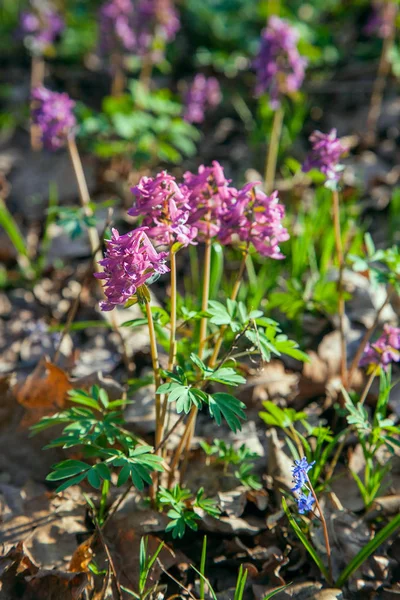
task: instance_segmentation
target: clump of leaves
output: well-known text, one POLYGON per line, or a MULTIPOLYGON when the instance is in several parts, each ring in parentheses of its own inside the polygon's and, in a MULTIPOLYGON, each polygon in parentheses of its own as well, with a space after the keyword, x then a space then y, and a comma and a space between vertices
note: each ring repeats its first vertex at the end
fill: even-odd
POLYGON ((245 486, 252 489, 259 490, 262 486, 258 478, 253 472, 253 461, 258 458, 258 455, 250 450, 244 443, 239 448, 235 448, 233 444, 228 444, 222 440, 214 439, 212 445, 202 440, 200 444, 207 456, 211 456, 215 457, 216 461, 224 466, 224 472, 227 473, 230 466, 235 467, 232 472, 235 477, 245 486))
POLYGON ((152 471, 162 471, 162 459, 154 454, 152 447, 141 443, 131 434, 123 429, 124 419, 120 408, 126 404, 125 400, 110 401, 105 390, 93 385, 89 394, 83 390, 70 390, 68 399, 75 405, 50 417, 45 417, 32 427, 32 433, 36 434, 55 425, 64 425, 62 434, 47 445, 46 448, 60 447, 67 449, 80 445, 84 454, 91 462, 69 459, 53 465, 53 470, 47 477, 47 481, 56 481, 65 480, 55 491, 62 491, 85 480, 93 487, 99 489, 104 481, 111 482, 111 471, 119 468, 117 485, 121 486, 130 479, 133 485, 139 490, 152 483, 151 476, 152 471))
POLYGON ((170 531, 173 538, 182 538, 187 527, 197 532, 198 526, 197 521, 202 518, 199 514, 195 512, 195 509, 200 509, 214 518, 219 517, 220 511, 214 501, 205 497, 203 488, 199 489, 194 498, 190 490, 181 487, 177 484, 171 491, 161 486, 157 495, 157 502, 160 507, 169 508, 167 515, 171 520, 166 528, 166 532, 170 531))

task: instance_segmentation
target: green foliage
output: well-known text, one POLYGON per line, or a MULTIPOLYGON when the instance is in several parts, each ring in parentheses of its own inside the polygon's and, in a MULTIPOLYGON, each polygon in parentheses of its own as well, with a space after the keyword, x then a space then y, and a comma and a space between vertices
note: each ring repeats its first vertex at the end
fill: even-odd
POLYGON ((106 97, 103 102, 103 110, 102 114, 96 114, 84 107, 80 107, 81 124, 80 135, 92 143, 92 149, 100 158, 109 158, 119 155, 124 155, 134 160, 136 165, 159 160, 175 163, 179 163, 183 157, 193 155, 197 149, 195 143, 199 136, 197 129, 182 119, 182 105, 172 99, 169 90, 148 91, 140 82, 132 80, 129 85, 129 92, 119 97, 106 97))
POLYGON ((387 410, 390 392, 392 388, 391 379, 391 369, 387 373, 381 368, 380 375, 380 383, 378 399, 371 423, 369 419, 368 413, 364 406, 359 404, 354 404, 348 393, 343 389, 343 395, 348 413, 347 418, 348 423, 355 429, 364 454, 365 464, 363 479, 355 472, 350 471, 357 484, 366 507, 370 507, 375 498, 382 492, 382 488, 385 477, 390 471, 391 465, 390 460, 383 464, 376 457, 379 449, 384 445, 389 452, 394 455, 396 448, 400 447, 400 427, 392 420, 387 417, 387 410))
POLYGON ((197 532, 198 525, 197 522, 201 517, 194 511, 195 508, 200 509, 213 517, 217 517, 220 513, 215 503, 210 499, 205 498, 203 488, 200 488, 194 499, 190 490, 176 486, 171 490, 161 487, 157 495, 157 502, 162 507, 169 508, 167 515, 171 520, 166 528, 166 532, 171 532, 173 538, 182 538, 187 527, 197 532))
POLYGON ((370 281, 375 286, 379 284, 387 286, 393 286, 397 292, 400 290, 400 256, 399 247, 396 245, 390 248, 376 250, 374 243, 370 234, 366 234, 364 240, 365 241, 366 255, 362 256, 352 255, 348 258, 352 261, 353 270, 361 272, 368 273, 370 281))
POLYGON ((46 429, 60 424, 64 426, 62 434, 47 445, 46 448, 61 447, 66 449, 80 445, 87 456, 97 462, 90 464, 82 461, 66 460, 53 466, 53 470, 46 479, 50 481, 67 480, 58 487, 56 491, 62 491, 85 480, 93 487, 99 490, 102 480, 111 481, 110 467, 120 468, 117 485, 121 486, 130 478, 134 486, 141 491, 146 484, 151 484, 151 472, 162 471, 161 458, 153 454, 152 447, 139 444, 130 433, 123 429, 124 419, 119 409, 126 404, 125 400, 110 401, 105 390, 93 385, 90 394, 82 390, 73 390, 69 392, 69 400, 76 405, 50 417, 45 417, 32 427, 32 433, 36 434, 46 429))
POLYGON ((249 488, 257 490, 261 489, 262 485, 252 471, 253 467, 251 463, 259 456, 243 444, 237 449, 233 444, 227 444, 222 440, 214 439, 212 445, 207 444, 204 440, 199 443, 207 455, 216 457, 217 462, 221 463, 225 466, 225 470, 230 466, 238 467, 233 470, 233 474, 242 484, 249 488))

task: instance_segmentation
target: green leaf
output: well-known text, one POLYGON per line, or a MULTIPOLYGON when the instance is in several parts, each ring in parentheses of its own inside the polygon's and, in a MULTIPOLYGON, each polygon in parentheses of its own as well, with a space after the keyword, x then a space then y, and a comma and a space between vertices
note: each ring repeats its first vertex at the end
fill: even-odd
POLYGON ((374 538, 368 542, 350 562, 340 575, 335 585, 340 588, 344 585, 349 578, 379 547, 383 543, 400 527, 400 514, 399 514, 391 520, 380 532, 376 534, 374 538))
POLYGON ((315 549, 309 541, 301 529, 292 515, 287 505, 285 498, 282 498, 282 505, 291 526, 299 539, 316 564, 327 581, 329 581, 329 575, 327 570, 321 558, 315 549))
POLYGON ((223 416, 232 431, 236 432, 241 430, 241 424, 240 419, 245 420, 246 416, 243 410, 246 406, 244 404, 232 395, 225 393, 216 393, 209 397, 209 410, 211 417, 215 419, 219 426, 221 423, 221 416, 223 416))
POLYGON ((61 492, 68 488, 69 487, 74 485, 78 485, 82 480, 86 478, 86 472, 84 472, 77 476, 70 479, 59 486, 55 491, 57 493, 61 492))
POLYGON ((82 390, 72 390, 68 392, 71 401, 77 404, 80 404, 92 408, 96 410, 101 411, 100 404, 93 398, 89 396, 82 390))
POLYGON ((222 367, 210 373, 205 375, 205 379, 212 381, 219 382, 231 386, 235 386, 246 383, 246 379, 238 374, 236 370, 230 367, 222 367))
POLYGON ((289 588, 292 584, 293 583, 289 583, 289 584, 284 585, 274 589, 265 596, 264 596, 262 600, 269 600, 274 596, 282 591, 289 588))

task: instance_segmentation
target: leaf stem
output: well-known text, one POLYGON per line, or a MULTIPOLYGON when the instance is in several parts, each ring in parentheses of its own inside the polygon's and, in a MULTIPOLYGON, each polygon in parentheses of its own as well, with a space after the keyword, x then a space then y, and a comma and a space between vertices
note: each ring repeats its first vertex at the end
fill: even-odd
POLYGON ((359 403, 362 407, 367 397, 372 385, 375 378, 379 371, 379 366, 375 367, 377 368, 374 368, 370 375, 366 385, 360 398, 359 403))
POLYGON ((283 107, 279 106, 275 112, 274 115, 270 140, 267 156, 265 170, 265 190, 267 194, 270 194, 273 190, 275 180, 277 161, 279 147, 279 143, 281 135, 283 122, 284 112, 283 107))

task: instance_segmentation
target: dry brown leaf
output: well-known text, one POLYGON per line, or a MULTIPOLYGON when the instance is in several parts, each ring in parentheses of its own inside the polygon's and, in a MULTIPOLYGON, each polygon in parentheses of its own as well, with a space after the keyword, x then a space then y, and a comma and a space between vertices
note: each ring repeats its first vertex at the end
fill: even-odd
POLYGON ((69 567, 69 571, 74 572, 90 572, 88 567, 93 557, 92 543, 93 545, 94 536, 92 535, 86 540, 78 546, 73 555, 71 559, 69 567))
POLYGON ((51 411, 55 412, 64 407, 67 399, 67 392, 72 389, 72 385, 65 371, 52 363, 45 358, 43 358, 32 373, 27 378, 23 383, 17 383, 13 390, 18 403, 30 410, 25 416, 21 424, 26 426, 38 421, 41 416, 48 415, 51 411))

